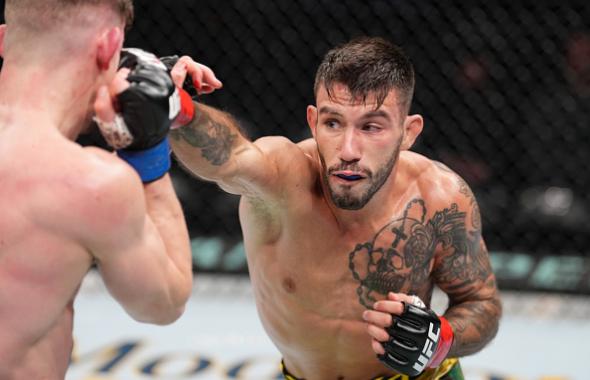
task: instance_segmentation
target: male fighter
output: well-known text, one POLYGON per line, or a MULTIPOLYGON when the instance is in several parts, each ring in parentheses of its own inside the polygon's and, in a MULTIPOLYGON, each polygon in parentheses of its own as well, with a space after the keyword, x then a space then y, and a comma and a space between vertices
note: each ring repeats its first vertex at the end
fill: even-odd
POLYGON ((132 2, 127 0, 7 0, 5 7, 6 25, 0 26, 0 51, 4 59, 0 80, 0 295, 0 380, 56 380, 64 378, 72 346, 73 299, 82 280, 93 263, 97 265, 110 292, 133 318, 143 322, 169 324, 180 316, 191 291, 192 271, 188 234, 182 212, 168 175, 169 153, 166 136, 176 113, 169 109, 178 95, 165 66, 139 58, 126 80, 127 69, 116 75, 125 26, 132 18, 132 2), (120 108, 117 125, 125 125, 130 132, 127 147, 115 155, 96 148, 83 148, 72 141, 89 122, 96 101, 96 115, 107 129, 115 121, 114 99, 120 108))
MULTIPOLYGON (((296 144, 282 137, 264 137, 252 143, 241 135, 236 122, 228 115, 199 103, 194 123, 171 132, 173 150, 187 169, 201 178, 217 182, 225 191, 241 195, 240 215, 250 274, 262 323, 284 358, 283 371, 287 379, 327 380, 408 379, 463 379, 457 358, 480 351, 496 334, 501 313, 500 300, 481 231, 480 215, 476 201, 466 182, 445 166, 409 150, 423 128, 423 117, 409 113, 415 80, 413 67, 401 49, 381 38, 361 38, 328 51, 316 74, 315 87, 316 105, 307 108, 307 119, 313 138, 296 144), (449 305, 443 316, 436 315, 429 307, 435 285, 449 296, 449 305)), ((181 84, 187 71, 199 83, 214 83, 211 71, 182 56, 172 73, 176 83, 181 84)))

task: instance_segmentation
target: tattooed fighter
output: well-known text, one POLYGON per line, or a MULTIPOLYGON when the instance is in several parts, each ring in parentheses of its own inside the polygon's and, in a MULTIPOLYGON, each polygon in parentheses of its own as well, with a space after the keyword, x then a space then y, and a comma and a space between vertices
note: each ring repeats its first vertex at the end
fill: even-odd
MULTIPOLYGON (((481 232, 480 216, 475 198, 463 179, 444 166, 409 150, 423 128, 422 116, 409 113, 414 84, 414 70, 409 60, 399 48, 380 38, 360 38, 329 51, 318 69, 315 82, 316 106, 307 107, 307 119, 313 138, 296 144, 282 137, 264 137, 252 143, 241 135, 236 122, 228 115, 199 103, 196 119, 189 126, 172 131, 172 148, 187 170, 205 179, 217 182, 225 191, 241 195, 240 215, 251 278, 262 323, 283 356, 283 371, 286 379, 331 380, 406 379, 463 379, 457 358, 480 351, 496 334, 502 306, 481 232), (436 315, 429 307, 434 285, 450 297, 445 315, 436 315)), ((213 72, 183 56, 172 71, 178 85, 188 72, 197 84, 214 84, 213 72)))

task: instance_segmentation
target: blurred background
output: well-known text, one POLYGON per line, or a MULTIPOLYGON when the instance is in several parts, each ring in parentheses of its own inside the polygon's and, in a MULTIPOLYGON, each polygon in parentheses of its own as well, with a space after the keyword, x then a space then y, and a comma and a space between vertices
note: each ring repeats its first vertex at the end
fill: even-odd
MULTIPOLYGON (((306 105, 314 103, 312 87, 316 68, 327 49, 358 35, 381 35, 402 46, 415 64, 417 83, 413 111, 425 117, 425 129, 414 150, 444 163, 461 175, 471 186, 479 201, 483 219, 484 233, 502 288, 590 294, 590 207, 588 194, 590 179, 590 1, 497 0, 492 2, 369 0, 306 0, 158 1, 136 0, 136 20, 125 45, 144 48, 160 55, 186 54, 211 67, 225 84, 224 89, 199 100, 237 115, 250 139, 266 135, 285 135, 296 142, 309 136, 305 115, 306 105)), ((195 257, 195 270, 244 274, 247 270, 240 242, 240 230, 236 210, 238 198, 221 192, 215 185, 199 182, 177 169, 172 172, 199 255, 195 257)))
MULTIPOLYGON (((222 90, 198 99, 236 115, 251 140, 266 135, 284 135, 295 141, 309 137, 305 116, 306 105, 314 103, 312 90, 315 70, 326 50, 361 34, 383 36, 402 46, 415 64, 417 83, 413 111, 425 116, 425 129, 413 150, 449 165, 470 184, 480 204, 485 238, 501 290, 505 294, 506 315, 498 337, 492 346, 465 363, 469 379, 588 379, 582 364, 590 358, 590 348, 578 342, 590 338, 590 108, 590 2, 586 0, 499 0, 486 2, 419 0, 171 0, 163 1, 135 0, 137 20, 127 36, 126 45, 151 50, 158 55, 187 54, 212 68, 225 85, 222 90)), ((194 253, 194 271, 199 279, 193 307, 173 330, 155 330, 130 323, 122 311, 105 313, 112 306, 95 278, 83 288, 77 331, 82 359, 74 360, 70 379, 158 378, 223 379, 273 379, 277 376, 260 362, 278 361, 278 355, 258 324, 251 298, 237 212, 238 198, 220 191, 216 185, 196 180, 175 166, 171 174, 188 219, 194 253), (121 369, 142 344, 154 352, 132 370, 121 369), (122 327, 105 329, 107 323, 122 327)))

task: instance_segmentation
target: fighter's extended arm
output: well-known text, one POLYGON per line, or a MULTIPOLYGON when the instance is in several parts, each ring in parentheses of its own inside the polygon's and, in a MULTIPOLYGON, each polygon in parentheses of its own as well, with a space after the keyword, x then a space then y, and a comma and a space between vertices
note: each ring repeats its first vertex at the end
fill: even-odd
POLYGON ((439 236, 440 242, 437 250, 433 274, 436 283, 449 297, 449 306, 444 315, 452 327, 454 334, 453 344, 448 355, 456 357, 472 354, 482 349, 497 333, 502 309, 495 277, 492 271, 486 246, 482 237, 480 212, 475 197, 466 183, 455 174, 459 189, 456 201, 452 206, 454 217, 447 220, 444 236, 439 236))
MULTIPOLYGON (((200 103, 195 103, 196 111, 192 122, 171 132, 171 145, 174 153, 183 166, 198 177, 218 183, 225 191, 236 194, 256 196, 260 194, 278 190, 276 185, 278 168, 272 153, 280 145, 296 145, 288 143, 287 139, 276 137, 259 139, 256 143, 251 142, 241 133, 238 122, 229 114, 200 103)), ((210 88, 219 88, 221 84, 210 69, 205 66, 198 64, 188 57, 182 57, 174 67, 172 75, 177 85, 182 84, 187 74, 193 77, 193 81, 198 90, 205 88, 205 92, 210 92, 210 88)))

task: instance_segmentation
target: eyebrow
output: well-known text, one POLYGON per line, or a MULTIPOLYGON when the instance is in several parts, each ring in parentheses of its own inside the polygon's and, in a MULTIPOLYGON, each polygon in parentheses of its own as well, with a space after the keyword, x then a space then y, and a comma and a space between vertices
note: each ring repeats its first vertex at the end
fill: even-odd
POLYGON ((366 113, 361 117, 363 118, 367 118, 380 117, 384 118, 388 120, 392 120, 391 119, 390 115, 386 112, 382 110, 377 110, 366 113))
POLYGON ((342 116, 342 114, 333 108, 326 106, 324 106, 319 109, 319 113, 322 114, 333 114, 338 116, 342 116))
MULTIPOLYGON (((386 112, 382 110, 374 110, 363 114, 361 118, 364 119, 376 118, 380 117, 385 119, 389 121, 391 121, 391 119, 390 115, 386 112)), ((338 116, 342 117, 343 115, 342 113, 335 109, 328 106, 322 106, 319 110, 319 114, 329 114, 338 116)))

